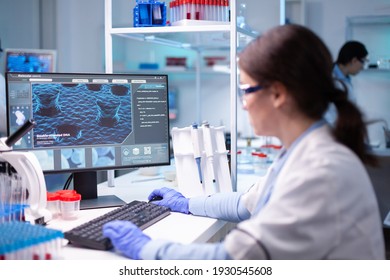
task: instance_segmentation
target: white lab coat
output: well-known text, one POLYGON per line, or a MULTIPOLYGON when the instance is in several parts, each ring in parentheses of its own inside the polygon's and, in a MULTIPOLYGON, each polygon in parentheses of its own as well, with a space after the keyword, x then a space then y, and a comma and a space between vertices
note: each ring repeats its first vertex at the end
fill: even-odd
MULTIPOLYGON (((313 131, 304 138, 293 150, 276 180, 271 198, 264 208, 249 219, 238 224, 237 228, 227 235, 225 242, 226 251, 235 259, 381 259, 385 259, 384 245, 381 220, 374 191, 364 166, 354 153, 334 140, 328 126, 323 126, 313 131)), ((248 191, 242 198, 249 211, 254 211, 262 191, 264 179, 248 191)))

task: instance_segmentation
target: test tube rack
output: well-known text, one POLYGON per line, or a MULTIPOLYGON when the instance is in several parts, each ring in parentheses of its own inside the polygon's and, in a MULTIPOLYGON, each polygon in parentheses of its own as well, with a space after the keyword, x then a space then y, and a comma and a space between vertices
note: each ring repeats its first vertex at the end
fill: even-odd
POLYGON ((0 243, 0 260, 44 260, 61 259, 61 244, 63 237, 63 232, 56 230, 47 228, 41 225, 35 225, 25 222, 12 221, 0 224, 0 230, 1 234, 0 243))
POLYGON ((206 129, 205 125, 197 126, 198 141, 194 144, 193 137, 193 126, 181 128, 173 127, 171 131, 178 186, 180 192, 185 196, 190 197, 204 195, 209 195, 218 192, 228 192, 232 191, 232 187, 229 169, 228 160, 223 126, 217 127, 210 126, 206 129), (197 154, 199 150, 199 161, 196 160, 197 154), (200 173, 199 175, 198 162, 200 167, 200 173))

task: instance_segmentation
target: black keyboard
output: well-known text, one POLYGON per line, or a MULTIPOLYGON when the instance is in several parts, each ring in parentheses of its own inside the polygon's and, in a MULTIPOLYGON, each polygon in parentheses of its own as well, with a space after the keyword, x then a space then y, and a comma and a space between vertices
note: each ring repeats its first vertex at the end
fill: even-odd
POLYGON ((170 214, 169 208, 142 201, 133 201, 129 203, 113 210, 105 214, 72 229, 64 233, 64 237, 69 240, 70 243, 88 248, 102 250, 109 250, 113 248, 113 246, 109 238, 103 236, 102 228, 104 224, 110 221, 117 220, 131 221, 142 230, 159 221, 170 214))

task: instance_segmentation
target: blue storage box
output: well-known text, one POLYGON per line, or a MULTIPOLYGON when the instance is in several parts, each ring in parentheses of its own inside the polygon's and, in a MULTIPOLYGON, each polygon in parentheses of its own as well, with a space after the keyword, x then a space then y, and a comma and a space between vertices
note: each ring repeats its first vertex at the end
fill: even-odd
POLYGON ((134 27, 140 27, 161 26, 166 26, 166 3, 157 1, 137 1, 137 3, 133 10, 133 23, 134 27))

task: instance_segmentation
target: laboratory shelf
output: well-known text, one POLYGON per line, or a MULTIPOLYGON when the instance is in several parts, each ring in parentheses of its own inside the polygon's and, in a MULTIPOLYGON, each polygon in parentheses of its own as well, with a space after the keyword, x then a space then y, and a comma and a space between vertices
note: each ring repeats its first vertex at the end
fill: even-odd
POLYGON ((362 73, 390 73, 390 68, 370 68, 368 69, 364 69, 362 73))
POLYGON ((185 33, 192 32, 213 32, 230 31, 230 26, 227 22, 226 24, 210 25, 176 26, 172 26, 150 27, 116 27, 112 28, 111 33, 114 34, 127 34, 132 33, 130 34, 139 33, 143 34, 158 33, 177 33, 181 32, 185 33))
MULTIPOLYGON (((203 32, 230 32, 231 28, 231 24, 228 22, 225 23, 217 22, 215 24, 197 25, 175 25, 171 26, 151 27, 111 27, 111 34, 132 34, 137 33, 146 34, 155 33, 153 34, 174 33, 180 33, 203 32)), ((236 26, 238 33, 249 36, 253 37, 258 35, 258 34, 236 26)))
MULTIPOLYGON (((181 75, 194 75, 196 74, 198 70, 193 68, 185 69, 159 68, 161 69, 154 69, 150 70, 146 69, 138 69, 128 70, 114 71, 114 73, 137 73, 146 74, 155 73, 181 75)), ((200 74, 203 75, 229 75, 231 70, 227 67, 211 68, 213 67, 203 67, 200 74)))
POLYGON ((355 16, 347 18, 347 23, 353 25, 390 25, 390 16, 388 15, 372 15, 368 16, 355 16))
MULTIPOLYGON (((231 27, 229 23, 209 25, 196 25, 176 26, 154 27, 142 27, 138 28, 124 27, 117 27, 107 30, 110 34, 140 41, 142 41, 180 48, 198 50, 202 51, 207 50, 224 50, 229 51, 231 47, 230 37, 231 27)), ((241 28, 237 27, 238 41, 238 47, 246 45, 259 34, 254 33, 241 28)))

